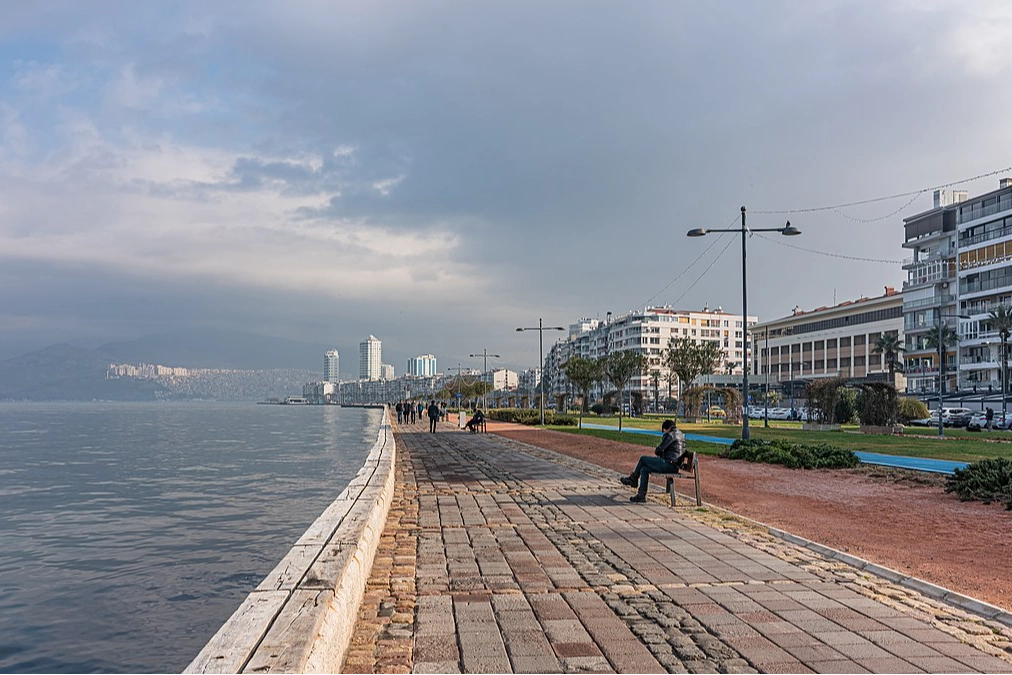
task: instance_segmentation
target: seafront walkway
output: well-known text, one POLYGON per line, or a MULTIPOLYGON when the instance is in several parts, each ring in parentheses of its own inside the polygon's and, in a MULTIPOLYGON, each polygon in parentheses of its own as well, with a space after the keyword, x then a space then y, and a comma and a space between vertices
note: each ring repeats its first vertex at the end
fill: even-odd
POLYGON ((616 472, 489 434, 471 435, 441 423, 437 434, 427 433, 427 423, 397 427, 396 491, 343 668, 347 672, 1012 672, 1012 643, 1008 626, 968 613, 768 534, 762 527, 716 509, 666 505, 666 496, 656 491, 646 504, 631 504, 616 472))

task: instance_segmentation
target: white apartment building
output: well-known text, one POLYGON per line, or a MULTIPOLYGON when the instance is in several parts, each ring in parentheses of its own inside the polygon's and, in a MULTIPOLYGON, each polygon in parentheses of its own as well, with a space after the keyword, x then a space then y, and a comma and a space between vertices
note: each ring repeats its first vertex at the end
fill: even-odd
POLYGON ((381 366, 382 366, 382 342, 373 335, 369 335, 367 339, 360 343, 359 348, 359 380, 379 380, 382 376, 381 366))
MULTIPOLYGON (((609 314, 605 320, 583 319, 570 326, 569 336, 554 345, 545 362, 550 374, 551 390, 555 396, 575 395, 560 367, 570 358, 577 355, 594 359, 603 357, 614 351, 632 350, 641 353, 653 362, 660 381, 667 381, 667 370, 658 364, 662 354, 673 338, 686 338, 698 343, 706 341, 715 343, 726 355, 717 371, 741 376, 746 354, 752 354, 746 338, 747 329, 758 321, 756 316, 750 316, 744 321, 742 316, 725 312, 719 307, 713 310, 706 306, 701 310, 678 310, 665 306, 632 311, 614 318, 609 314)), ((626 390, 652 400, 655 394, 653 377, 645 373, 632 378, 626 390)), ((602 392, 594 392, 595 397, 602 392)))
POLYGON ((390 381, 395 379, 395 370, 393 365, 389 364, 381 364, 380 369, 380 380, 390 381))
POLYGON ((426 354, 407 359, 407 374, 412 376, 423 377, 431 377, 436 375, 438 371, 436 357, 431 354, 426 354))
POLYGON ((323 377, 323 381, 337 384, 339 381, 339 354, 338 350, 328 350, 324 356, 323 377))
POLYGON ((490 371, 483 375, 483 380, 490 383, 493 391, 499 391, 516 390, 519 385, 520 380, 520 376, 517 372, 502 368, 498 368, 490 371))
MULTIPOLYGON (((893 334, 903 341, 903 295, 891 287, 885 287, 883 295, 871 298, 862 298, 808 311, 797 308, 790 315, 753 326, 752 333, 756 353, 753 386, 774 388, 811 379, 841 376, 857 380, 887 381, 889 369, 884 354, 875 354, 875 345, 882 334, 893 334)), ((895 372, 900 390, 904 387, 903 375, 895 372)), ((902 353, 896 356, 902 361, 902 353)))
POLYGON ((912 249, 913 257, 905 261, 908 278, 904 285, 904 319, 908 391, 921 394, 938 392, 940 368, 936 349, 927 345, 928 335, 937 334, 941 322, 957 332, 959 342, 947 348, 944 391, 981 392, 1001 391, 1000 338, 988 321, 989 312, 999 305, 1012 306, 1012 178, 1001 178, 997 190, 971 198, 964 192, 936 191, 933 209, 904 220, 906 248, 912 249))

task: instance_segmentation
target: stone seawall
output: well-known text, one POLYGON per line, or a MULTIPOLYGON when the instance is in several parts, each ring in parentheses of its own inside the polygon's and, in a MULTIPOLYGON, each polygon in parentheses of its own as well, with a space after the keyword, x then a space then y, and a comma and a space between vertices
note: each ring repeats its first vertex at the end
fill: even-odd
POLYGON ((362 469, 349 485, 307 530, 275 568, 248 597, 188 666, 184 673, 303 672, 340 672, 393 494, 395 445, 387 410, 383 417, 377 439, 362 469))

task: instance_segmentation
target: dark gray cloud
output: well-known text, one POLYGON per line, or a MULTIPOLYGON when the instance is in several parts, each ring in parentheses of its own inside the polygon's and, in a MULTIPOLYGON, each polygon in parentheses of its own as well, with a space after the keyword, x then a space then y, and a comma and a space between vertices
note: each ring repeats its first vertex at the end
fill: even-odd
MULTIPOLYGON (((88 332, 116 319, 99 298, 111 298, 132 317, 172 316, 172 321, 220 321, 296 338, 303 332, 360 336, 375 333, 402 354, 444 350, 448 358, 487 347, 505 355, 514 325, 544 316, 554 324, 631 309, 647 301, 740 310, 740 248, 736 243, 700 277, 724 243, 696 262, 711 241, 686 239, 690 227, 728 227, 745 204, 755 227, 779 226, 789 217, 805 234, 789 243, 840 255, 900 260, 903 216, 929 207, 929 193, 892 217, 865 223, 902 207, 902 201, 813 213, 761 213, 852 201, 935 185, 1001 167, 1010 138, 999 113, 1008 101, 1003 51, 1012 23, 1004 3, 764 2, 354 3, 312 3, 60 3, 19 6, 0 30, 0 92, 11 104, 0 112, 0 177, 18 184, 22 205, 0 211, 1 255, 23 275, 19 298, 0 308, 19 328, 9 336, 23 344, 34 323, 24 316, 88 332), (25 87, 28 65, 49 77, 49 89, 25 87), (467 302, 484 308, 477 314, 461 313, 467 302), (119 288, 145 289, 143 298, 119 288)), ((865 295, 902 282, 901 267, 815 255, 755 237, 749 241, 750 310, 763 318, 865 295)), ((515 367, 531 363, 537 344, 516 347, 515 367)), ((994 178, 966 186, 972 191, 992 189, 994 178)))

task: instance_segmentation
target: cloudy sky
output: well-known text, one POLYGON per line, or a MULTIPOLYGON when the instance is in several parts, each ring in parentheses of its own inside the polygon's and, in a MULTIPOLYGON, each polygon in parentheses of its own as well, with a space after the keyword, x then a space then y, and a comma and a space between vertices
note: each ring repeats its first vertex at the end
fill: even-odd
MULTIPOLYGON (((931 207, 931 192, 853 207, 800 211, 926 189, 1012 166, 1012 125, 1008 125, 1012 7, 1008 2, 870 1, 506 2, 5 2, 0 31, 0 358, 66 341, 86 347, 186 326, 230 328, 335 345, 350 376, 359 341, 372 332, 384 342, 384 359, 402 371, 407 356, 433 351, 443 365, 481 365, 467 355, 485 349, 503 356, 496 363, 522 369, 537 362, 537 335, 515 333, 516 326, 564 324, 653 304, 741 311, 740 236, 685 237, 690 227, 733 228, 744 204, 752 227, 798 226, 802 237, 753 236, 749 241, 749 311, 764 320, 901 286, 903 275, 899 262, 902 258, 902 218, 931 207)), ((974 194, 997 188, 996 174, 960 185, 974 194)))

